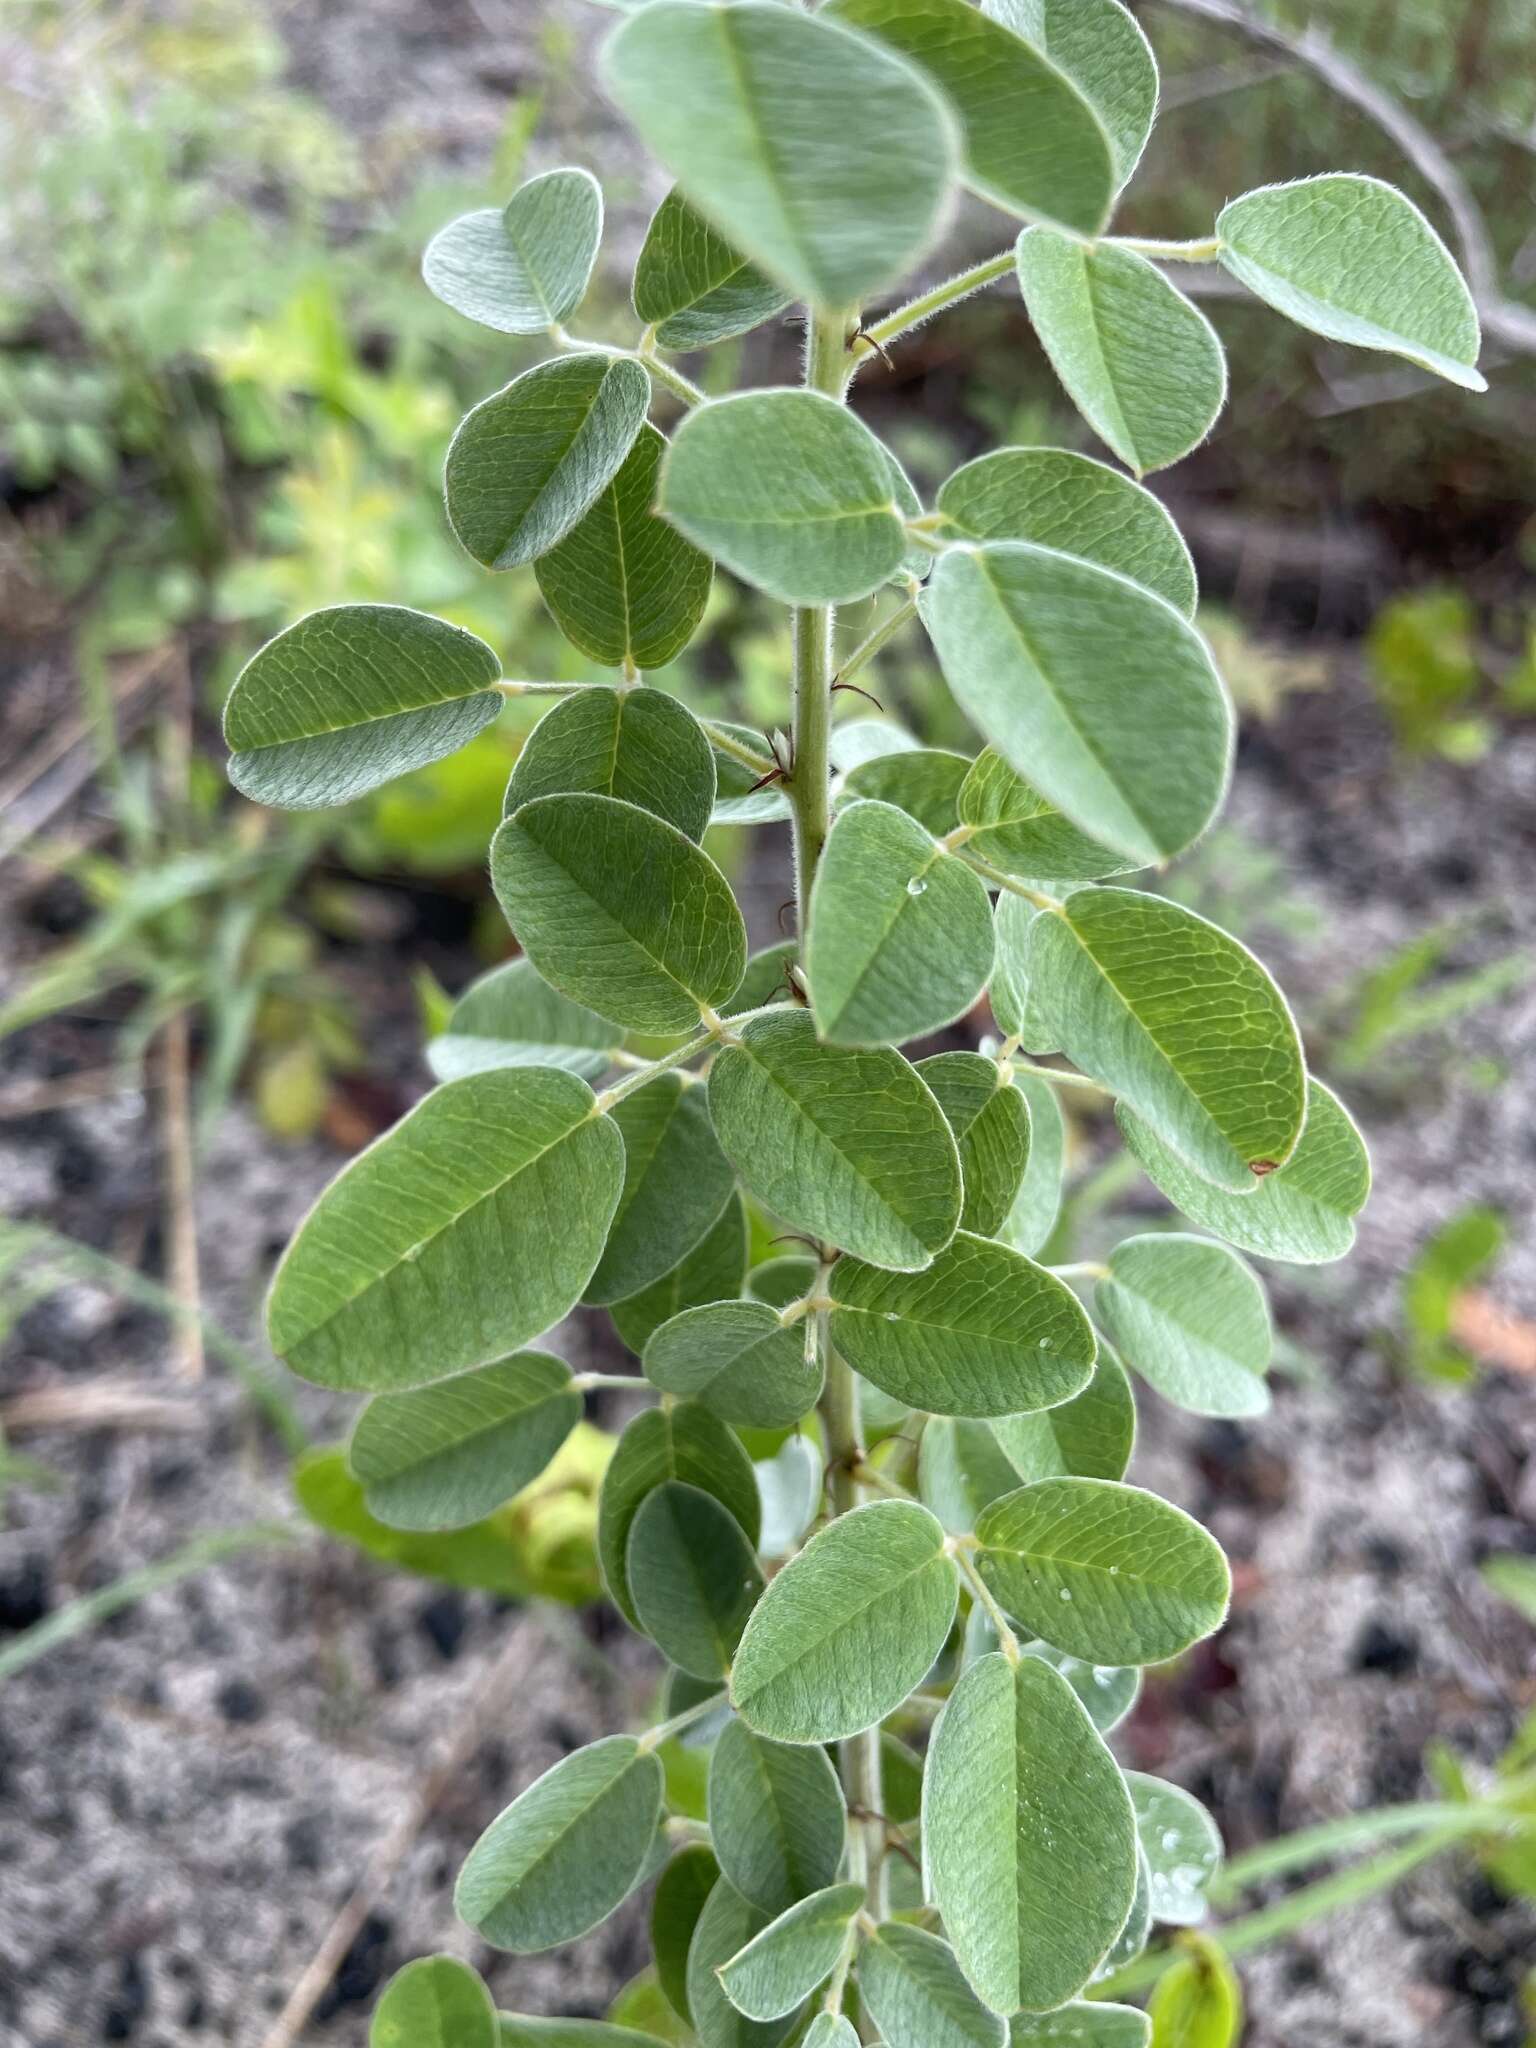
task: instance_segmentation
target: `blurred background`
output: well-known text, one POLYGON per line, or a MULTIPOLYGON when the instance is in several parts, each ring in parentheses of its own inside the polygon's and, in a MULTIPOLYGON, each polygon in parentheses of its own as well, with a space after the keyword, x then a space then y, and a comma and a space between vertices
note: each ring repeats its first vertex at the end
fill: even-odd
MULTIPOLYGON (((480 1953, 451 1916, 450 1881, 468 1844, 508 1795, 567 1749, 650 1708, 653 1658, 594 1597, 591 1508, 609 1437, 585 1431, 533 1495, 463 1539, 405 1539, 368 1521, 334 1453, 346 1405, 286 1380, 262 1352, 258 1304, 274 1258, 314 1192, 428 1086, 418 1046, 468 979, 509 951, 483 855, 529 714, 517 706, 463 752, 343 813, 261 814, 225 786, 217 711, 243 659, 303 610, 348 598, 407 602, 472 627, 522 676, 595 677, 544 614, 531 573, 487 577, 455 547, 440 505, 441 457, 457 417, 536 354, 455 317, 419 284, 419 251, 436 225, 558 163, 589 165, 608 193, 604 261, 582 331, 629 340, 628 270, 659 192, 593 85, 592 49, 612 17, 580 0, 6 0, 0 23, 0 1539, 0 2040, 25 2048, 358 2047, 377 1985, 413 1953, 457 1946, 509 2007, 600 2015, 645 1958, 633 1910, 577 1948, 527 1960, 480 1953)), ((1536 17, 1512 0, 1136 0, 1165 76, 1164 114, 1123 220, 1126 233, 1204 235, 1221 200, 1258 184, 1334 167, 1387 176, 1423 205, 1472 275, 1487 331, 1485 398, 1314 340, 1239 296, 1204 298, 1232 357, 1232 399, 1209 445, 1156 483, 1193 545, 1203 624, 1239 702, 1243 733, 1232 809, 1169 886, 1262 952, 1296 1002, 1313 1063, 1350 1098, 1373 1146, 1378 1188, 1346 1267, 1273 1270, 1283 1361, 1273 1414, 1243 1426, 1177 1416, 1143 1388, 1138 1475, 1209 1522, 1234 1558, 1239 1592, 1227 1631, 1150 1682, 1123 1749, 1206 1799, 1235 1850, 1379 1802, 1459 1798, 1536 1750, 1536 458, 1536 17)), ((1425 1860, 1403 1883, 1243 1960, 1251 2048, 1536 2042, 1536 1853, 1425 1860)), ((860 381, 860 406, 928 492, 962 459, 1000 442, 1088 446, 1006 289, 945 315, 860 381)), ((721 578, 700 638, 663 681, 701 712, 769 727, 786 714, 785 650, 771 609, 721 578)), ((1058 1256, 1081 1257, 1161 1209, 1094 1112, 1074 1116, 1058 1256)), ((870 682, 891 715, 940 745, 963 730, 919 636, 905 635, 870 682)), ((767 941, 783 886, 782 827, 713 834, 767 941)), ((787 322, 716 350, 695 371, 711 389, 793 376, 799 337, 787 322)), ((571 1358, 623 1369, 608 1318, 582 1311, 559 1340, 571 1358)), ((981 206, 962 216, 947 267, 992 252, 1007 231, 981 206)))

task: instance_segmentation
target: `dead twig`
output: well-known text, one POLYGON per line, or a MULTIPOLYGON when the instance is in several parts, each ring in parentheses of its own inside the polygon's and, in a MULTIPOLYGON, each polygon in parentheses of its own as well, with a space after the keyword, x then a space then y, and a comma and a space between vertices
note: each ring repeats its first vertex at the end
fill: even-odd
POLYGON ((0 1428, 7 1436, 52 1429, 87 1430, 102 1428, 129 1428, 173 1433, 197 1431, 206 1420, 201 1409, 192 1403, 154 1394, 132 1380, 101 1379, 84 1385, 40 1388, 13 1395, 0 1404, 0 1428))

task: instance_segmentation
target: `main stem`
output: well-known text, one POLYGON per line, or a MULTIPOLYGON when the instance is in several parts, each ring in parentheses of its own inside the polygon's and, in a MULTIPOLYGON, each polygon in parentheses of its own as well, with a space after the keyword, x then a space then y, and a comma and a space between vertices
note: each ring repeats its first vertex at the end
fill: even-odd
MULTIPOLYGON (((802 943, 808 929, 811 892, 830 823, 830 739, 834 614, 831 607, 808 607, 793 612, 794 681, 793 762, 788 787, 794 822, 797 927, 802 943)), ((851 1815, 850 1852, 852 1879, 866 1886, 869 1910, 878 1921, 886 1916, 887 1900, 880 1735, 878 1727, 843 1741, 840 1770, 851 1815)), ((819 1408, 825 1434, 831 1507, 839 1515, 858 1505, 863 1492, 854 1472, 863 1455, 858 1386, 851 1368, 829 1347, 825 1312, 817 1312, 816 1337, 825 1365, 825 1388, 819 1408)), ((846 342, 854 323, 847 315, 807 312, 805 385, 842 404, 851 371, 846 342)))

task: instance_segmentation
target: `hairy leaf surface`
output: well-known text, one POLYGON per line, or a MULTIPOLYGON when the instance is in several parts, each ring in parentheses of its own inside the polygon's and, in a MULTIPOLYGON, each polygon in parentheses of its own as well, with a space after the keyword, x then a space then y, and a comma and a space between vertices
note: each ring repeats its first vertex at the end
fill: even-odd
POLYGON ((627 1581, 626 1560, 631 1525, 643 1502, 659 1486, 677 1479, 711 1494, 735 1519, 754 1546, 760 1529, 761 1510, 753 1467, 738 1439, 719 1420, 693 1402, 640 1412, 626 1425, 606 1471, 600 1493, 597 1538, 599 1559, 609 1595, 635 1628, 641 1626, 627 1581))
POLYGON ((658 816, 697 841, 708 825, 715 800, 714 753, 700 724, 677 700, 654 688, 584 690, 556 704, 531 731, 514 767, 505 796, 504 815, 511 816, 523 803, 548 795, 579 793, 614 797, 658 816))
POLYGON ((993 1418, 990 1428, 1022 1481, 1071 1475, 1116 1480, 1124 1477, 1134 1446, 1136 1423, 1134 1397, 1123 1365, 1106 1344, 1100 1341, 1091 1381, 1075 1398, 1047 1410, 993 1418))
POLYGON ((814 1407, 821 1391, 822 1373, 819 1361, 806 1359, 805 1323, 782 1324, 777 1313, 759 1301, 720 1301, 687 1310, 657 1330, 644 1349, 646 1377, 664 1392, 695 1398, 726 1422, 762 1429, 787 1428, 814 1407))
POLYGON ((685 1310, 740 1296, 747 1271, 747 1223, 741 1195, 734 1193, 706 1237, 662 1278, 633 1295, 610 1304, 610 1314, 622 1340, 636 1355, 642 1355, 653 1332, 685 1310))
POLYGON ((864 1886, 847 1884, 825 1888, 787 1909, 722 1968, 719 1976, 728 1997, 740 2012, 753 2019, 772 2020, 794 2012, 834 1967, 848 1939, 852 1919, 864 1902, 864 1886))
POLYGON ((423 280, 438 298, 463 315, 497 331, 517 335, 538 334, 564 321, 584 298, 597 254, 603 226, 603 197, 597 181, 583 168, 561 168, 544 173, 521 186, 504 208, 477 209, 450 222, 430 241, 422 262, 423 280))
POLYGON ((835 1768, 821 1747, 791 1745, 767 1739, 741 1720, 732 1719, 722 1731, 711 1760, 708 1797, 711 1832, 726 1875, 741 1894, 766 1915, 779 1915, 794 1903, 833 1884, 845 1847, 846 1815, 843 1794, 835 1768))
POLYGON ((663 200, 649 226, 634 272, 632 299, 636 315, 645 325, 655 327, 657 344, 666 349, 694 350, 743 334, 775 317, 791 303, 792 294, 768 278, 744 257, 674 188, 663 200))
POLYGON ((1222 1244, 1180 1233, 1156 1233, 1124 1239, 1109 1255, 1109 1276, 1095 1287, 1094 1312, 1128 1364, 1171 1402, 1196 1414, 1242 1418, 1266 1411, 1270 1398, 1265 1376, 1274 1342, 1265 1292, 1249 1268, 1222 1244))
POLYGON ((703 1489, 670 1480, 647 1495, 632 1519, 626 1549, 626 1578, 641 1626, 673 1665, 700 1680, 723 1681, 747 1617, 764 1587, 754 1554, 734 1516, 703 1489))
POLYGON ((668 1072, 617 1104, 611 1114, 625 1142, 625 1180, 602 1256, 583 1295, 585 1301, 601 1304, 624 1299, 664 1276, 703 1240, 726 1207, 735 1179, 714 1135, 702 1088, 668 1072))
POLYGON ((564 1068, 589 1081, 597 1079, 611 1063, 623 1035, 615 1026, 548 986, 527 959, 517 959, 478 977, 453 1005, 445 1032, 427 1044, 426 1060, 437 1080, 448 1081, 500 1067, 543 1066, 564 1068))
POLYGON ((1011 1086, 996 1062, 974 1053, 955 1052, 936 1055, 916 1063, 916 1070, 937 1098, 959 1146, 964 1194, 961 1228, 985 1238, 998 1236, 1021 1187, 1028 1164, 1031 1137, 1029 1108, 1023 1095, 1011 1086))
POLYGON ((948 1943, 923 1930, 894 1921, 883 1924, 860 1952, 857 1980, 866 2005, 890 2048, 1002 2048, 1008 2036, 1005 2022, 983 2004, 969 1986, 948 1943))
POLYGON ((369 2035, 369 2048, 498 2048, 497 2016, 489 1991, 476 1973, 456 1958, 435 1955, 410 1962, 390 1979, 374 2008, 369 2035))

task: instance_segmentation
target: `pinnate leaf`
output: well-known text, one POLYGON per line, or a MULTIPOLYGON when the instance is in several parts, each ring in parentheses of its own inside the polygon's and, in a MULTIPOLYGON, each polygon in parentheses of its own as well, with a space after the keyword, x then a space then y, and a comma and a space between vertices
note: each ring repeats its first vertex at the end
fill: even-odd
POLYGON ((735 1180, 714 1136, 702 1088, 667 1072, 617 1104, 611 1114, 625 1142, 625 1179, 602 1257, 582 1297, 598 1304, 624 1299, 664 1276, 704 1239, 725 1208, 735 1180))
POLYGON ((801 1010, 756 1018, 716 1057, 709 1078, 709 1104, 719 1141, 750 1192, 791 1227, 838 1245, 874 1264, 907 1271, 923 1268, 953 1236, 962 1206, 958 1152, 939 1105, 910 1064, 888 1048, 863 1051, 819 1043, 813 1019, 801 1010))
POLYGON ((1041 1659, 1009 1660, 997 1653, 980 1659, 961 1676, 933 1734, 925 1776, 922 1837, 930 1890, 966 1978, 994 2011, 1049 2010, 1077 1994, 1089 1983, 1130 1911, 1136 1884, 1136 1830, 1131 1801, 1118 1767, 1069 1684, 1041 1659))
POLYGON ((528 180, 502 209, 486 208, 463 215, 438 232, 426 250, 422 266, 423 279, 438 298, 468 318, 503 333, 531 336, 561 323, 575 310, 584 296, 597 255, 603 225, 603 198, 596 180, 582 168, 560 168, 528 180))
POLYGON ((819 1746, 793 1746, 766 1738, 735 1718, 722 1730, 711 1761, 709 1780, 709 1825, 725 1874, 741 1895, 766 1915, 778 1915, 798 1901, 833 1884, 845 1847, 846 1815, 841 1785, 830 1759, 819 1746))
POLYGON ((497 2015, 489 1992, 475 1971, 451 1956, 432 1956, 410 1962, 390 1979, 374 2010, 369 2031, 369 2048, 498 2048, 497 2015))
POLYGON ((1307 329, 1337 341, 1396 354, 1471 391, 1483 391, 1487 383, 1476 367, 1480 338, 1477 312, 1469 290, 1444 244, 1417 207, 1393 187, 1359 174, 1328 174, 1258 189, 1229 202, 1217 217, 1221 262, 1258 297, 1307 329))
POLYGON ((1199 1524, 1171 1504, 1138 1488, 1089 1478, 1042 1479, 992 1504, 978 1522, 979 1568, 998 1602, 1046 1642, 1086 1661, 1112 1665, 1148 1664, 1169 1659, 1221 1626, 1230 1596, 1230 1574, 1219 1546, 1199 1524))
POLYGON ((848 1512, 820 1531, 774 1578, 747 1625, 731 1677, 732 1701, 751 1727, 779 1741, 810 1744, 835 1740, 874 1725, 899 1705, 928 1671, 950 1629, 957 1598, 953 1567, 943 1551, 943 1528, 925 1508, 899 1501, 878 1501, 848 1512))
POLYGON ((224 735, 232 754, 227 770, 234 786, 253 801, 290 809, 326 808, 349 802, 400 775, 437 761, 466 743, 499 715, 503 698, 494 687, 502 670, 496 654, 473 634, 426 614, 395 605, 355 604, 318 609, 285 630, 253 656, 235 682, 224 711, 224 735))
POLYGON ((916 1927, 893 1921, 882 1925, 861 1951, 857 1975, 862 1998, 889 2048, 1002 2048, 1007 2038, 1006 2023, 979 2000, 967 1982, 948 1943, 916 1927))
POLYGON ((1169 1401, 1196 1414, 1230 1417, 1252 1416, 1269 1408, 1269 1393, 1264 1377, 1272 1351, 1272 1328, 1264 1290, 1249 1268, 1225 1246, 1180 1232, 1131 1237, 1115 1247, 1109 1258, 1109 1276, 1095 1287, 1095 1313, 1129 1365, 1169 1401))
POLYGON ((632 1889, 650 1854, 660 1816, 663 1779, 661 1763, 629 1736, 614 1736, 590 1745, 563 1759, 517 1797, 479 1838, 462 1867, 455 1891, 455 1911, 492 1946, 521 1954, 534 1953, 577 1938, 604 1920, 632 1889))
POLYGON ((660 511, 694 543, 746 581, 787 603, 810 605, 847 602, 867 596, 896 571, 905 552, 905 535, 885 452, 868 428, 844 407, 819 392, 796 389, 746 391, 696 408, 680 426, 661 472, 660 511))
POLYGON ((822 1388, 820 1362, 806 1357, 805 1326, 800 1322, 784 1325, 775 1310, 755 1300, 717 1302, 687 1310, 657 1330, 644 1349, 646 1377, 664 1392, 695 1398, 726 1422, 764 1429, 787 1428, 814 1406, 822 1388))
POLYGON ((1062 1051, 1079 1067, 1110 1088, 1201 1176, 1234 1194, 1252 1194, 1265 1174, 1289 1159, 1301 1134, 1307 1103, 1307 1082, 1297 1028, 1283 997, 1262 965, 1237 941, 1193 912, 1151 894, 1108 888, 1077 891, 1059 912, 1042 913, 1031 935, 1031 966, 1038 1004, 1062 1051))
POLYGON ((1090 563, 1029 544, 1005 542, 949 549, 941 559, 921 599, 921 610, 950 687, 966 714, 1015 771, 1082 832, 1137 865, 1161 862, 1189 845, 1209 824, 1226 794, 1233 734, 1231 710, 1205 644, 1179 613, 1138 585, 1090 563))
POLYGON ((1177 462, 1208 435, 1226 398, 1226 362, 1219 340, 1204 315, 1141 254, 1106 244, 1085 244, 1048 228, 1033 228, 1020 236, 1017 255, 1019 281, 1029 316, 1061 382, 1089 425, 1138 477, 1177 462))
POLYGON ((598 1260, 623 1179, 623 1145, 612 1121, 596 1116, 592 1091, 575 1076, 543 1067, 482 1073, 442 1085, 343 1171, 309 1212, 278 1268, 268 1303, 268 1334, 274 1350, 300 1376, 324 1385, 386 1392, 419 1386, 506 1353, 557 1323, 578 1300, 598 1260))
POLYGON ((637 362, 595 354, 581 354, 536 366, 470 411, 454 435, 446 459, 445 488, 448 517, 462 546, 482 566, 503 571, 531 561, 554 547, 580 521, 619 472, 643 427, 650 400, 649 378, 637 362))
POLYGON ((548 986, 527 959, 517 959, 480 976, 454 1003, 445 1032, 428 1043, 426 1058, 435 1078, 446 1082, 499 1067, 544 1066, 564 1068, 591 1082, 610 1065, 624 1034, 613 1025, 548 986))
POLYGON ((675 827, 630 803, 597 795, 556 795, 527 802, 500 826, 490 848, 492 885, 519 941, 540 973, 560 991, 626 1028, 664 1034, 696 1028, 703 1007, 719 1005, 735 991, 746 965, 745 927, 727 882, 712 860, 675 827))
POLYGON ((934 1413, 976 1417, 1011 1415, 1069 1400, 1089 1384, 1096 1354, 1093 1331, 1074 1294, 1061 1280, 1000 1243, 961 1231, 923 1272, 894 1273, 850 1259, 840 1259, 829 1278, 831 1343, 864 1377, 903 1403, 934 1413))
POLYGON ((527 1351, 423 1389, 375 1398, 365 1407, 355 1427, 347 1455, 353 1474, 363 1482, 368 1511, 393 1527, 414 1530, 453 1529, 475 1522, 518 1493, 547 1467, 582 1415, 582 1402, 564 1362, 547 1354, 527 1351))
POLYGON ((914 819, 890 804, 859 799, 839 813, 825 846, 812 889, 806 963, 817 1027, 824 1037, 838 1044, 872 1046, 909 1039, 940 1029, 970 1008, 985 988, 993 963, 992 918, 986 891, 976 876, 914 819))
POLYGON ((795 2011, 835 1966, 846 1943, 852 1919, 864 1902, 863 1885, 846 1884, 827 1888, 795 1904, 764 1929, 720 1971, 721 1982, 732 2003, 749 2018, 769 2021, 795 2011))
POLYGON ((1253 1193, 1235 1196, 1199 1177, 1124 1101, 1117 1106, 1117 1120, 1129 1149, 1161 1192, 1195 1224, 1254 1255, 1295 1263, 1316 1264, 1346 1257, 1355 1240, 1354 1218, 1370 1195, 1370 1160, 1358 1129, 1337 1096, 1314 1078, 1308 1078, 1306 1120, 1296 1149, 1279 1169, 1261 1179, 1253 1193))
POLYGON ((795 296, 833 310, 858 303, 910 268, 925 251, 938 227, 958 159, 953 120, 939 94, 901 59, 826 20, 761 0, 724 9, 684 0, 654 0, 611 38, 601 58, 605 85, 653 155, 673 174, 689 200, 736 248, 795 296))
POLYGON ((682 1482, 668 1481, 647 1496, 631 1521, 626 1551, 626 1576, 640 1624, 672 1664, 697 1679, 719 1681, 724 1678, 744 1624, 764 1585, 753 1552, 734 1517, 708 1493, 682 1482))
POLYGON ((666 195, 651 222, 635 268, 632 296, 635 313, 645 325, 654 327, 660 347, 686 351, 708 346, 746 332, 777 316, 791 301, 792 294, 763 276, 675 189, 666 195))
POLYGON ((721 1422, 694 1403, 680 1403, 671 1407, 646 1410, 627 1423, 605 1473, 599 1498, 598 1553, 608 1593, 633 1626, 640 1627, 625 1568, 631 1524, 646 1498, 659 1486, 677 1479, 712 1495, 737 1521, 750 1543, 755 1545, 760 1526, 760 1504, 753 1468, 739 1440, 721 1422))

